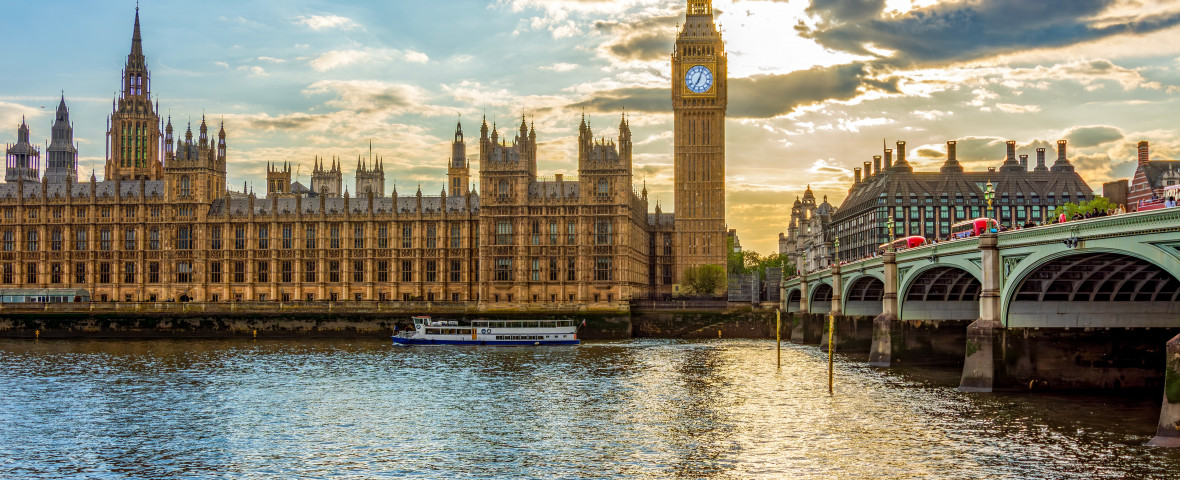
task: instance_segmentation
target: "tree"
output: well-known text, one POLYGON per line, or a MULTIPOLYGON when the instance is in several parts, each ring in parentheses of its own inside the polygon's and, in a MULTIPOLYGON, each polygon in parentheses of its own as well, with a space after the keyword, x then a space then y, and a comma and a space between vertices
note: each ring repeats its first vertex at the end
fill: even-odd
POLYGON ((726 271, 719 265, 702 265, 686 268, 684 272, 683 284, 687 293, 694 295, 714 295, 720 287, 724 284, 726 271))
POLYGON ((763 256, 754 251, 731 252, 730 251, 728 257, 727 274, 746 274, 758 272, 763 280, 765 279, 765 270, 769 268, 784 268, 784 276, 792 276, 796 270, 788 255, 776 253, 763 256))
POLYGON ((1087 202, 1076 204, 1071 202, 1061 206, 1056 207, 1053 213, 1054 217, 1059 217, 1062 213, 1066 214, 1067 219, 1073 219, 1082 215, 1099 212, 1105 212, 1118 207, 1115 204, 1105 197, 1098 196, 1087 202))

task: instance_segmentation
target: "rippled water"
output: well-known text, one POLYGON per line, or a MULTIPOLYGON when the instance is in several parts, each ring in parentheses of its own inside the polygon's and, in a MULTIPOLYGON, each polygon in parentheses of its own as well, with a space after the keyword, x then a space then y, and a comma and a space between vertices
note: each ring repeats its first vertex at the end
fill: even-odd
POLYGON ((826 359, 815 347, 783 346, 783 368, 776 371, 774 342, 730 340, 609 342, 550 348, 401 348, 378 342, 334 340, 194 341, 0 341, 0 478, 948 478, 1175 478, 1180 469, 1180 451, 1142 447, 1153 436, 1159 401, 1094 396, 970 395, 956 392, 957 370, 877 370, 859 360, 837 359, 837 395, 827 396, 826 359))

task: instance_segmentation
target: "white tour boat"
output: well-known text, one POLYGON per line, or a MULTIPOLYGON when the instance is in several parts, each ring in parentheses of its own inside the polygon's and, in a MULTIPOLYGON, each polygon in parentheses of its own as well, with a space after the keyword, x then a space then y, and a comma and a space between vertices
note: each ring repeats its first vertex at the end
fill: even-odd
POLYGON ((580 343, 577 337, 578 324, 573 320, 472 320, 469 325, 462 325, 457 321, 448 321, 434 320, 427 316, 413 317, 414 330, 397 333, 392 337, 393 343, 401 345, 576 345, 580 343))

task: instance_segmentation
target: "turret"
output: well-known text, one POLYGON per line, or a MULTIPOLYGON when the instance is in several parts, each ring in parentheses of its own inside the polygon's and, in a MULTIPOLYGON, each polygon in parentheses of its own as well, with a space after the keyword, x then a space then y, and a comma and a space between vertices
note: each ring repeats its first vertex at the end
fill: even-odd
POLYGON ((39 183, 39 166, 40 152, 29 142, 30 130, 22 116, 22 123, 18 128, 17 143, 8 146, 6 153, 6 170, 5 181, 9 183, 17 183, 19 189, 26 183, 39 183))
MULTIPOLYGON (((457 122, 452 147, 452 153, 450 161, 448 165, 448 184, 452 194, 459 194, 466 193, 470 177, 470 170, 466 155, 466 148, 461 123, 457 122)), ((481 129, 481 133, 486 133, 486 121, 481 129)), ((481 149, 485 140, 481 138, 481 149)))
POLYGON ((226 133, 224 127, 224 121, 222 121, 220 127, 218 135, 218 144, 217 157, 223 169, 226 158, 226 133))
POLYGON ((619 128, 619 137, 618 141, 619 153, 620 158, 629 169, 632 162, 632 150, 633 152, 632 135, 625 114, 621 116, 619 128))
POLYGON ((73 129, 69 119, 69 113, 63 95, 55 114, 55 121, 51 129, 51 142, 46 150, 47 158, 47 166, 44 178, 48 183, 56 183, 77 182, 77 161, 78 151, 73 142, 73 129))
POLYGON ((208 128, 206 122, 205 116, 202 115, 201 123, 199 129, 199 145, 202 147, 208 147, 208 128))
POLYGON ((169 115, 165 129, 165 142, 164 146, 165 150, 165 159, 171 159, 174 154, 174 150, 173 127, 171 121, 170 115, 169 115))

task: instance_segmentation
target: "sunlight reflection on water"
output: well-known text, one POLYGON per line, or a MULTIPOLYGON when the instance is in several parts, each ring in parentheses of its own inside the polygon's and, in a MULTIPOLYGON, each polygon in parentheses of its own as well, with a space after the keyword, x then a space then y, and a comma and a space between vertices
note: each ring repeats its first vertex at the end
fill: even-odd
POLYGON ((0 341, 0 478, 172 478, 604 478, 1169 478, 1180 469, 1180 452, 1142 447, 1153 434, 1159 403, 1125 398, 1069 395, 968 395, 954 391, 958 371, 929 369, 878 370, 851 359, 837 359, 837 395, 827 396, 826 358, 817 348, 784 345, 782 370, 774 369, 774 342, 747 340, 684 341, 640 340, 545 348, 400 348, 380 342, 333 340, 269 341, 0 341))

